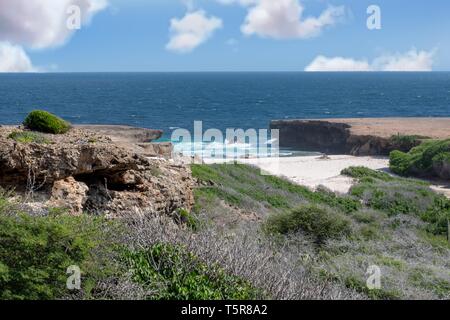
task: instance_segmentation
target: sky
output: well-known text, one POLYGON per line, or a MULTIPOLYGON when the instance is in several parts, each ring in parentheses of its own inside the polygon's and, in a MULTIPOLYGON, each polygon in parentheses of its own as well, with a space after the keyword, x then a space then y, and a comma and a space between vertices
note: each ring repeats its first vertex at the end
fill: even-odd
POLYGON ((0 0, 0 72, 129 72, 229 71, 450 71, 450 1, 446 0, 244 0, 0 0))

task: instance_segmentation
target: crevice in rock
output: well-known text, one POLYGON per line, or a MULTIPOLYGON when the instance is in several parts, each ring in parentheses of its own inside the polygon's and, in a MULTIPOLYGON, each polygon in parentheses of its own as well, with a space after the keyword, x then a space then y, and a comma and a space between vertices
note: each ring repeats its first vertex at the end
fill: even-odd
POLYGON ((96 172, 89 174, 82 174, 74 176, 75 180, 81 182, 85 183, 90 189, 101 186, 101 187, 106 189, 106 190, 122 192, 122 191, 135 192, 140 192, 136 184, 127 183, 123 183, 117 182, 118 179, 113 176, 111 176, 106 172, 102 172, 98 171, 100 172, 96 172))

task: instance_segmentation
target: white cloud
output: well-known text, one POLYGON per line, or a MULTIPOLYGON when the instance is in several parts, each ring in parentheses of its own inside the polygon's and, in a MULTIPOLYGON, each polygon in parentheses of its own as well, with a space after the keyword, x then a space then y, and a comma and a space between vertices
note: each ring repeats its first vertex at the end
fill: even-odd
POLYGON ((186 53, 191 51, 209 39, 215 31, 223 26, 222 20, 213 16, 207 17, 205 12, 202 9, 194 12, 188 12, 183 18, 179 19, 173 18, 170 25, 171 37, 169 43, 165 46, 169 50, 181 53, 186 53))
POLYGON ((371 63, 366 60, 358 60, 350 58, 337 57, 329 58, 321 55, 315 58, 304 70, 308 72, 339 71, 432 71, 433 61, 435 50, 429 51, 417 51, 416 49, 413 49, 403 54, 398 53, 394 54, 389 54, 383 55, 377 58, 371 63))
POLYGON ((297 0, 218 0, 225 4, 238 3, 249 8, 245 21, 241 28, 242 32, 247 35, 259 35, 257 36, 279 39, 288 39, 297 38, 302 39, 314 37, 319 35, 325 27, 334 25, 344 16, 345 11, 343 6, 336 7, 331 5, 317 17, 304 17, 304 6, 297 0))
POLYGON ((370 71, 371 67, 366 60, 357 60, 346 58, 340 57, 328 58, 324 56, 320 55, 313 60, 304 70, 308 72, 315 71, 370 71))
POLYGON ((22 47, 13 45, 7 42, 0 42, 0 72, 35 72, 38 70, 32 65, 31 61, 25 52, 22 47))
POLYGON ((6 41, 34 48, 44 48, 56 46, 64 44, 74 31, 67 28, 67 20, 70 15, 67 11, 70 6, 75 5, 80 8, 82 24, 86 24, 98 12, 104 9, 108 4, 107 0, 0 0, 0 41, 6 41))
POLYGON ((375 69, 383 71, 432 71, 433 59, 435 54, 435 50, 427 51, 417 51, 416 49, 412 49, 404 54, 385 55, 378 58, 374 61, 373 65, 375 69))

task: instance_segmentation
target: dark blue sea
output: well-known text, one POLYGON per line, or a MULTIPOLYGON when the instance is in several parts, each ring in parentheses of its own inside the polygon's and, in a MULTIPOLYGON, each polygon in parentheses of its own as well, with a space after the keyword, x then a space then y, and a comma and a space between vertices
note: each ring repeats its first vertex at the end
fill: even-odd
POLYGON ((30 110, 44 109, 54 113, 75 124, 125 124, 165 130, 165 137, 169 137, 172 130, 177 127, 192 129, 194 120, 202 120, 204 128, 217 128, 222 130, 226 128, 267 128, 271 119, 346 117, 389 117, 393 116, 410 117, 439 117, 450 116, 450 73, 103 73, 39 74, 0 74, 0 124, 19 124, 30 110))

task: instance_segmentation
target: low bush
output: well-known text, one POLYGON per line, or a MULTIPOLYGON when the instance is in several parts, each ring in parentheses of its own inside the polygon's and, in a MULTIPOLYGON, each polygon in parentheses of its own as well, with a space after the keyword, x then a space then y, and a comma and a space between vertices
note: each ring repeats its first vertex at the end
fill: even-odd
POLYGON ((23 123, 25 127, 31 130, 45 133, 58 134, 63 134, 67 132, 70 128, 70 124, 64 120, 48 112, 40 110, 35 110, 31 112, 26 118, 23 123))
POLYGON ((148 297, 149 299, 166 300, 243 300, 254 299, 258 297, 257 291, 253 288, 245 281, 235 276, 227 274, 220 267, 216 266, 207 265, 202 262, 195 256, 184 248, 178 245, 163 243, 158 243, 147 249, 135 251, 126 251, 124 256, 127 264, 132 272, 133 280, 151 289, 157 289, 155 294, 148 297))
POLYGON ((266 220, 265 228, 269 233, 284 234, 294 233, 299 231, 303 231, 313 236, 319 244, 327 239, 332 238, 339 238, 339 237, 351 234, 351 221, 343 214, 337 211, 332 211, 331 209, 314 205, 305 205, 284 213, 273 215, 266 220))

